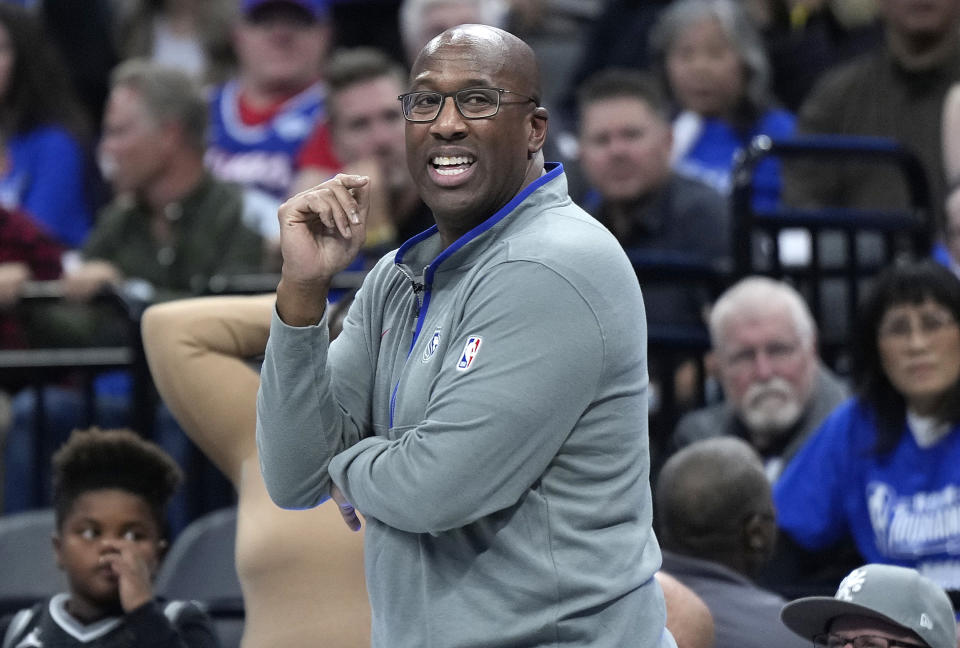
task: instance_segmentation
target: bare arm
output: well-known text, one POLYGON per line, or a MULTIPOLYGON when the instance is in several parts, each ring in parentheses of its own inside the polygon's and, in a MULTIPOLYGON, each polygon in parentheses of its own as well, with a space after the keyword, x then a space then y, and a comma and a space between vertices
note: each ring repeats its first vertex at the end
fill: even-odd
POLYGON ((255 438, 256 400, 259 377, 245 360, 262 354, 268 335, 275 295, 253 297, 212 297, 174 301, 149 307, 143 318, 143 340, 150 368, 160 395, 190 437, 236 487, 239 483, 241 463, 256 454, 255 438))

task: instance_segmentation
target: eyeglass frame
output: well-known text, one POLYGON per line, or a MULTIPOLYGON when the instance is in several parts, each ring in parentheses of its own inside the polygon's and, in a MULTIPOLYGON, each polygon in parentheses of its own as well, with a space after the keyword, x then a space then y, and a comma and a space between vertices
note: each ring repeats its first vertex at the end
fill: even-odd
POLYGON ((533 102, 537 108, 540 104, 538 99, 517 92, 502 88, 477 86, 475 87, 463 88, 455 91, 445 92, 426 90, 413 91, 398 95, 397 99, 401 102, 401 112, 405 120, 411 123, 432 123, 438 118, 443 109, 447 98, 453 98, 457 112, 465 119, 476 120, 493 118, 498 114, 502 105, 517 104, 533 102), (492 90, 497 92, 497 103, 496 110, 489 115, 479 116, 470 116, 464 113, 457 98, 458 94, 462 92, 476 91, 477 90, 492 90), (437 105, 436 115, 429 119, 413 119, 409 117, 403 107, 405 98, 417 94, 423 94, 440 95, 440 101, 437 105), (505 94, 512 94, 523 98, 527 101, 521 102, 504 102, 501 97, 505 94))
POLYGON ((862 638, 867 639, 879 639, 885 641, 887 648, 926 648, 926 644, 911 643, 877 635, 864 634, 853 637, 845 637, 841 635, 833 633, 820 633, 813 636, 812 640, 814 648, 829 647, 829 637, 835 637, 842 641, 841 647, 850 644, 856 648, 856 641, 862 638))

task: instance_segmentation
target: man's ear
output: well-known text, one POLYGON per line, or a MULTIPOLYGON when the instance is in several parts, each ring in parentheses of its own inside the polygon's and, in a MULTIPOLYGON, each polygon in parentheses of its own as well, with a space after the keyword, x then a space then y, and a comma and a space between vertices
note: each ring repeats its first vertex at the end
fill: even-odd
POLYGON ((744 554, 750 557, 752 563, 758 566, 769 560, 774 550, 777 531, 775 519, 772 514, 758 512, 749 516, 743 528, 744 554))
POLYGON ((545 142, 547 131, 548 113, 546 107, 537 106, 531 114, 531 129, 528 141, 528 157, 542 149, 545 142))

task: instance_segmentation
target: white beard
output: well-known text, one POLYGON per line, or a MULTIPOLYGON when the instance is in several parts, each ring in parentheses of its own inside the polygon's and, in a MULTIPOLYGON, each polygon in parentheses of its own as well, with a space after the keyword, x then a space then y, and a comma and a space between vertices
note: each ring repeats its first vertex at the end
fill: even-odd
POLYGON ((785 431, 795 424, 803 412, 803 405, 789 382, 779 377, 775 377, 765 382, 752 384, 748 389, 743 400, 740 414, 752 435, 763 437, 775 436, 785 431))

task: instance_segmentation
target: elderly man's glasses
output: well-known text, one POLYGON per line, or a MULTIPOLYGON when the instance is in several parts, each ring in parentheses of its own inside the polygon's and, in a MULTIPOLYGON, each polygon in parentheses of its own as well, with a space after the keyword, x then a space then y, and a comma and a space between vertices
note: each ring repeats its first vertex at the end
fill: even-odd
POLYGON ((849 644, 856 648, 924 648, 924 644, 898 641, 884 637, 871 635, 861 635, 854 637, 847 637, 830 633, 823 633, 813 637, 813 643, 816 648, 843 648, 849 644))
POLYGON ((466 119, 478 119, 491 118, 497 114, 502 104, 514 103, 519 104, 532 102, 536 104, 540 103, 534 98, 501 88, 484 88, 480 87, 463 89, 444 93, 432 91, 417 91, 404 94, 398 97, 401 103, 404 118, 410 122, 423 123, 434 121, 438 116, 447 97, 452 97, 459 113, 466 119), (508 102, 501 99, 503 94, 511 94, 525 99, 521 102, 508 102))

